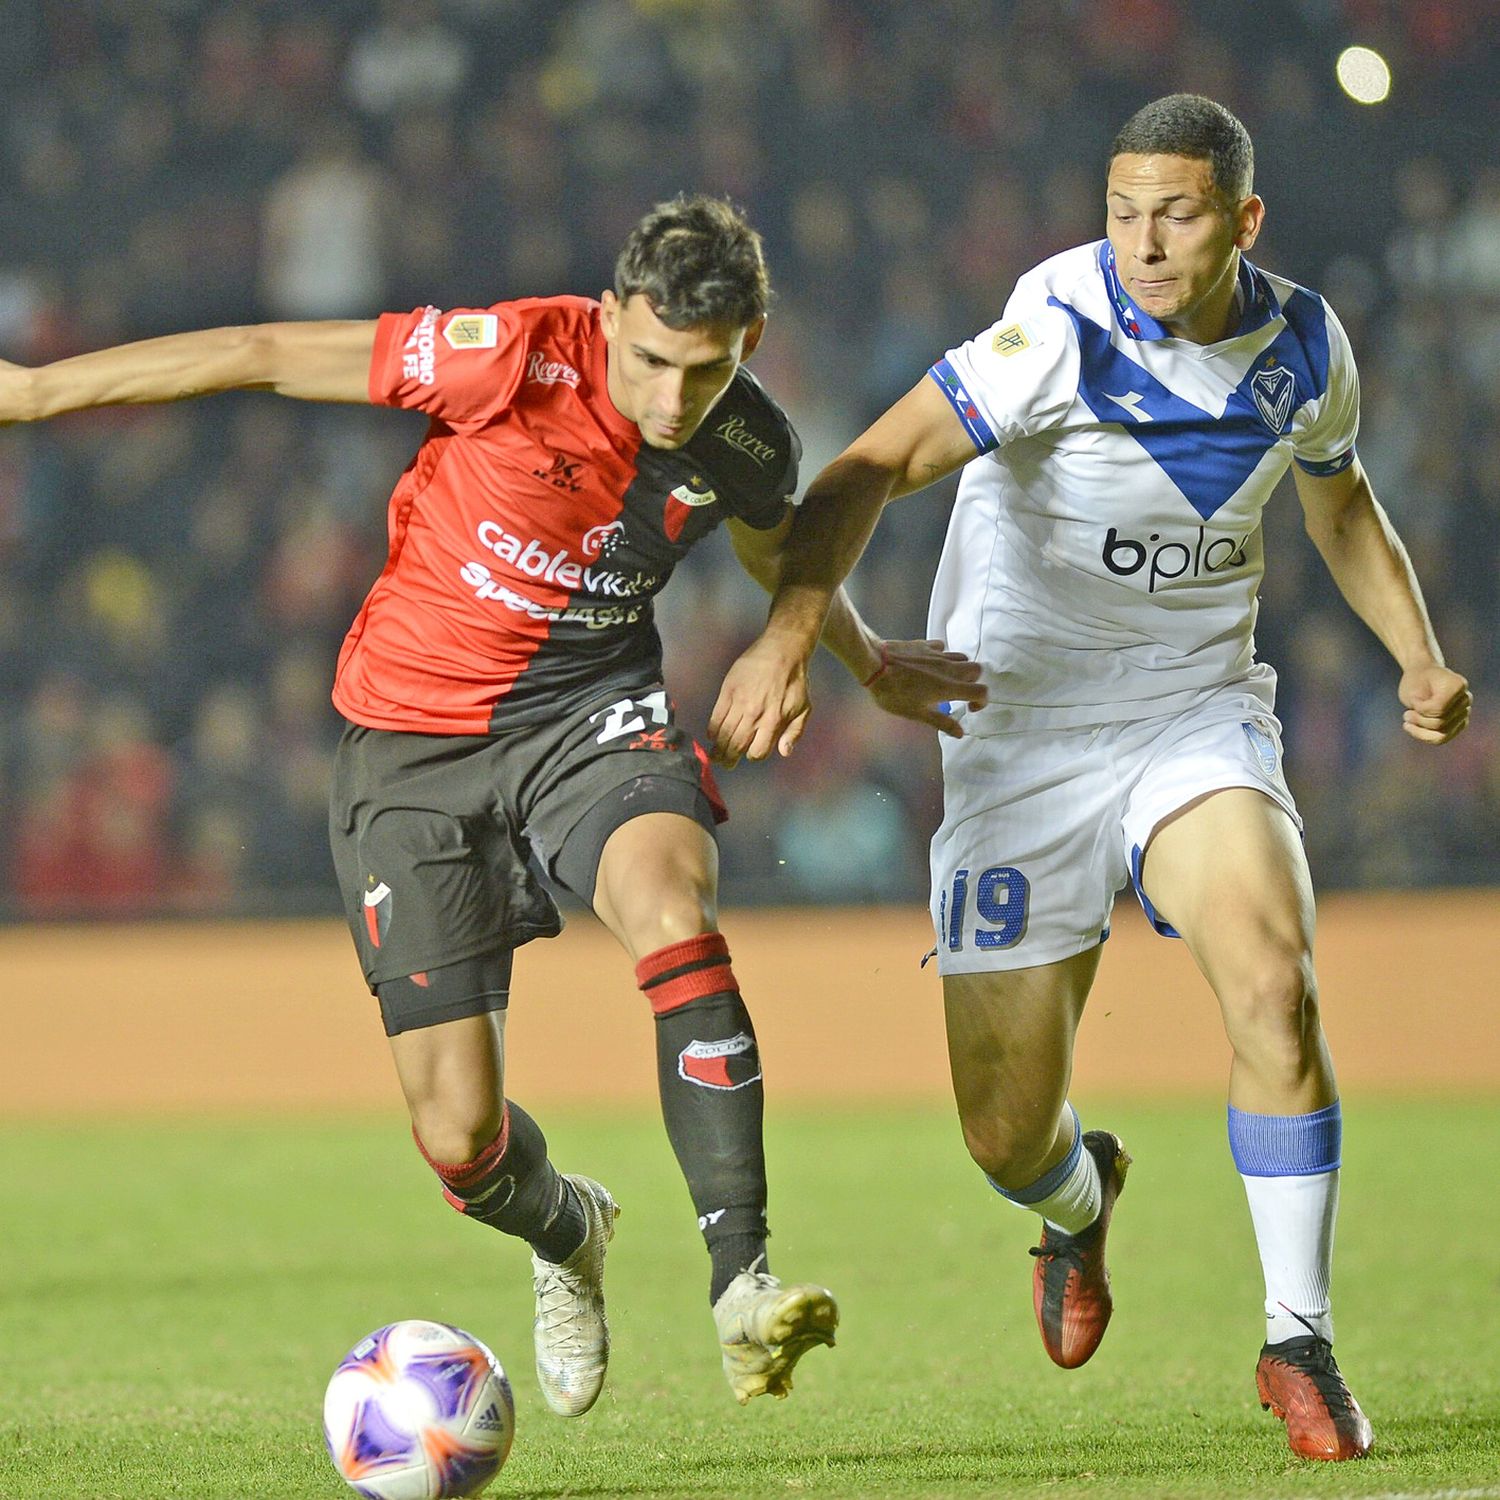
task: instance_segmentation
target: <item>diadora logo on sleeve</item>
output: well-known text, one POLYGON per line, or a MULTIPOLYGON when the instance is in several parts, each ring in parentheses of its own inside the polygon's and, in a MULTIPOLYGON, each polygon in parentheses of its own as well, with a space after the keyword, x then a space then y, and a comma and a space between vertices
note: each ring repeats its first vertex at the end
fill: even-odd
POLYGON ((404 345, 402 360, 403 379, 413 380, 422 385, 432 385, 435 381, 435 326, 440 313, 436 307, 428 306, 424 311, 422 317, 404 345))
POLYGON ((753 433, 738 414, 727 416, 713 428, 714 434, 729 446, 742 452, 759 467, 764 467, 776 459, 778 451, 776 447, 766 443, 753 433))
POLYGON ((453 349, 480 348, 492 348, 496 346, 498 337, 498 320, 494 314, 467 314, 451 317, 443 328, 443 338, 453 349))
POLYGON ((1111 573, 1121 577, 1144 576, 1150 594, 1158 587, 1186 577, 1194 580, 1245 566, 1247 539, 1228 536, 1208 538, 1206 526, 1198 526, 1190 541, 1164 540, 1160 532, 1152 532, 1146 541, 1121 536, 1117 528, 1109 527, 1102 549, 1102 562, 1111 573))
POLYGON ((1102 393, 1110 400, 1127 412, 1132 419, 1139 423, 1148 423, 1154 420, 1153 415, 1141 406, 1145 399, 1144 393, 1132 390, 1118 395, 1108 392, 1102 393))
POLYGON ((527 384, 553 385, 561 382, 576 390, 580 382, 580 374, 572 366, 560 360, 547 359, 541 350, 532 350, 527 361, 527 384))

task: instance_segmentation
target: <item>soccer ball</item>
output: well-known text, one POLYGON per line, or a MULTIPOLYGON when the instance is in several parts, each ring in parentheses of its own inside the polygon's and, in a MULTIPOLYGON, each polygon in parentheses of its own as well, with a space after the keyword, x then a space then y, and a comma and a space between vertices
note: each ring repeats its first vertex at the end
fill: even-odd
POLYGON ((324 1399, 324 1436, 332 1461, 342 1477, 366 1500, 434 1500, 478 1494, 499 1470, 508 1455, 514 1435, 514 1402, 507 1376, 488 1348, 468 1333, 446 1324, 410 1319, 381 1328, 357 1343, 332 1374, 324 1399))

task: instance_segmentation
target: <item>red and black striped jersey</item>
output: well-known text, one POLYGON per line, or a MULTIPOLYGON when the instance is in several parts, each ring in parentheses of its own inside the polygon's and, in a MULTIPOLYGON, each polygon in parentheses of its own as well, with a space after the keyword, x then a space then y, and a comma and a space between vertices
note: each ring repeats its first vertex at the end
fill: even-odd
POLYGON ((598 303, 579 297, 554 297, 443 311, 430 307, 379 318, 369 379, 372 403, 422 410, 433 419, 422 444, 395 487, 388 508, 388 559, 348 632, 340 654, 332 698, 347 719, 373 728, 447 734, 484 733, 551 715, 561 701, 637 684, 661 674, 661 648, 652 603, 686 550, 728 516, 765 530, 782 521, 796 486, 801 444, 784 412, 743 366, 691 441, 678 450, 652 449, 609 399, 598 303))

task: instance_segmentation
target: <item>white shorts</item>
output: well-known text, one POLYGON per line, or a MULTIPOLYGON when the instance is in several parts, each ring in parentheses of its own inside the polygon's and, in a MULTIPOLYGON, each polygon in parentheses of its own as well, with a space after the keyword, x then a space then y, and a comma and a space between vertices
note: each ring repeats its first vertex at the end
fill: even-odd
POLYGON ((1241 685, 1215 690, 1190 709, 1160 718, 942 740, 946 816, 931 845, 932 909, 940 974, 1031 968, 1081 953, 1107 939, 1114 894, 1131 880, 1158 932, 1177 936, 1153 911, 1139 885, 1144 854, 1154 833, 1173 813, 1214 790, 1243 786, 1260 790, 1282 807, 1300 830, 1301 820, 1283 775, 1280 727, 1264 695, 1241 685))

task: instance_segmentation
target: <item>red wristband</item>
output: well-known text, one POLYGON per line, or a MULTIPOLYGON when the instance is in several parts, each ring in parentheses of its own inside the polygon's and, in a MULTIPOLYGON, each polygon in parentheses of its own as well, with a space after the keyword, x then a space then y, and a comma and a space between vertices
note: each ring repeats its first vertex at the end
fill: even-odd
POLYGON ((882 642, 880 649, 880 664, 872 674, 860 684, 864 688, 868 688, 883 675, 885 674, 890 665, 887 644, 882 642))

